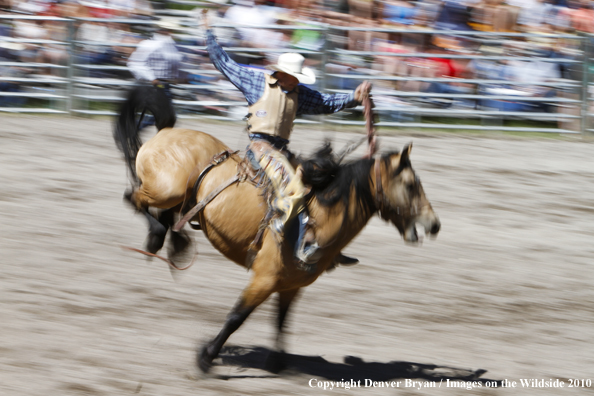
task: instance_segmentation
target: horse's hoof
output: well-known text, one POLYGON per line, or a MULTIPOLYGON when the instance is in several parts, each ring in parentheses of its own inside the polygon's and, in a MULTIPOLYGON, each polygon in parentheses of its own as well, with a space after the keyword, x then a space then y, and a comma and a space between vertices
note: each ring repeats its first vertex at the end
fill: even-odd
POLYGON ((194 249, 191 249, 193 242, 190 236, 183 231, 179 232, 169 232, 169 240, 167 243, 167 257, 173 262, 177 264, 189 262, 192 260, 192 256, 194 252, 194 249))
POLYGON ((164 232, 149 232, 146 243, 146 251, 151 252, 149 253, 155 254, 163 247, 165 239, 166 233, 166 228, 164 232))
POLYGON ((172 257, 176 255, 181 254, 186 251, 191 244, 192 240, 185 232, 181 231, 179 232, 172 232, 170 235, 170 248, 169 252, 172 257))
POLYGON ((200 351, 198 354, 197 360, 197 364, 200 370, 204 373, 208 373, 212 366, 213 357, 209 355, 207 350, 207 346, 204 346, 200 351))
POLYGON ((137 211, 138 211, 138 209, 134 203, 133 198, 134 191, 133 189, 129 189, 127 190, 126 190, 123 197, 123 201, 137 211))

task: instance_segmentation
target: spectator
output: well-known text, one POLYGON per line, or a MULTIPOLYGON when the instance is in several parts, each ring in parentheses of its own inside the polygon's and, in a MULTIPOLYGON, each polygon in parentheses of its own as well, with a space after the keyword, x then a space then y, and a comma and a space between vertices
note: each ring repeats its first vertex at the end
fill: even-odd
MULTIPOLYGON (((35 21, 21 20, 15 20, 14 25, 15 26, 14 33, 15 37, 34 41, 48 39, 47 32, 43 25, 43 21, 39 20, 35 21)), ((40 62, 40 43, 25 43, 25 50, 20 52, 20 60, 27 62, 40 62)))
MULTIPOLYGON (((349 8, 352 16, 351 23, 357 27, 366 27, 373 28, 380 26, 381 12, 381 8, 376 6, 375 0, 349 0, 349 8)), ((387 34, 383 33, 378 34, 371 31, 360 31, 350 30, 348 33, 348 49, 352 51, 371 51, 374 39, 387 39, 387 34)))
POLYGON ((107 0, 107 7, 111 9, 112 14, 114 17, 131 18, 148 18, 153 16, 154 12, 151 5, 149 1, 145 0, 107 0))
MULTIPOLYGON (((263 6, 264 1, 260 0, 256 2, 252 0, 235 0, 234 5, 227 10, 224 16, 226 20, 232 24, 247 25, 256 27, 261 26, 274 25, 277 19, 275 11, 263 6)), ((242 27, 237 29, 240 35, 242 42, 248 46, 261 48, 269 45, 271 41, 278 41, 283 39, 275 34, 262 34, 262 30, 259 29, 242 27)))
MULTIPOLYGON (((180 65, 183 57, 176 47, 175 42, 171 36, 171 31, 178 27, 173 21, 162 20, 158 23, 156 32, 150 39, 140 42, 136 50, 130 57, 128 63, 128 67, 138 82, 149 83, 161 90, 168 97, 171 109, 173 111, 171 90, 170 85, 178 82, 180 65)), ((154 117, 147 116, 141 125, 140 129, 150 125, 154 125, 154 117)))
POLYGON ((382 1, 382 13, 381 18, 384 23, 399 25, 410 25, 414 24, 414 21, 417 16, 418 11, 412 1, 390 0, 382 1))
POLYGON ((537 0, 529 7, 525 7, 521 12, 518 19, 518 24, 522 26, 523 30, 531 32, 545 32, 550 30, 548 22, 552 19, 551 15, 553 11, 554 7, 545 0, 537 0))
POLYGON ((107 0, 107 5, 112 11, 112 16, 118 18, 118 17, 123 18, 129 18, 132 13, 134 12, 136 4, 136 0, 107 0))
MULTIPOLYGON (((40 52, 40 61, 46 63, 64 66, 68 64, 68 54, 67 50, 68 32, 67 26, 63 22, 55 21, 45 21, 44 25, 48 34, 52 41, 57 41, 63 44, 53 43, 49 43, 43 46, 40 52)), ((64 69, 50 68, 49 73, 50 74, 66 77, 66 72, 64 69)))
POLYGON ((456 30, 461 31, 472 30, 468 23, 470 20, 470 14, 466 2, 459 0, 445 0, 439 13, 436 19, 435 27, 438 29, 449 30, 456 30))
MULTIPOLYGON (((87 21, 80 25, 77 34, 77 40, 82 41, 82 49, 78 61, 83 64, 96 65, 113 64, 114 51, 108 43, 112 42, 112 36, 107 24, 103 22, 87 21)), ((91 71, 90 75, 94 77, 102 76, 102 72, 91 71)))
POLYGON ((510 32, 517 32, 517 21, 521 8, 507 4, 505 0, 483 0, 472 7, 472 13, 471 17, 473 22, 469 24, 476 30, 483 31, 510 32))
MULTIPOLYGON (((424 91, 429 93, 458 95, 459 94, 472 94, 475 90, 469 85, 455 80, 460 78, 467 79, 473 77, 472 69, 468 68, 469 60, 436 57, 434 58, 429 58, 429 67, 433 73, 433 76, 439 78, 449 78, 453 81, 449 83, 439 82, 432 82, 424 91)), ((457 54, 461 52, 469 54, 470 50, 464 48, 464 42, 445 36, 435 36, 433 45, 428 52, 439 55, 457 54)), ((448 107, 455 102, 459 103, 465 107, 475 107, 475 103, 466 99, 458 100, 453 97, 451 102, 445 103, 445 106, 448 107)), ((443 105, 443 100, 441 98, 433 102, 443 105)))
MULTIPOLYGON (((278 8, 266 6, 264 0, 235 0, 234 5, 226 10, 223 23, 242 25, 247 25, 257 27, 275 25, 281 15, 278 8)), ((236 29, 237 37, 240 41, 239 46, 258 48, 281 49, 287 47, 291 38, 287 32, 277 31, 270 29, 261 30, 263 29, 241 27, 236 29)), ((233 59, 239 63, 244 64, 261 65, 267 62, 274 62, 279 54, 266 52, 262 53, 245 52, 245 53, 232 53, 233 59)), ((223 43, 229 40, 228 34, 223 34, 223 43)))
POLYGON ((579 0, 574 3, 578 7, 571 12, 571 22, 572 26, 576 31, 590 33, 594 33, 594 3, 590 0, 579 0))
MULTIPOLYGON (((10 96, 11 93, 20 92, 20 87, 18 83, 10 80, 12 78, 16 78, 23 77, 24 68, 19 68, 4 66, 0 66, 0 74, 6 81, 0 81, 0 107, 18 107, 23 105, 26 99, 24 97, 10 96), (3 92, 10 94, 5 96, 3 92)), ((2 39, 3 37, 11 37, 11 30, 10 26, 0 24, 0 60, 16 61, 19 60, 19 53, 25 50, 25 45, 8 41, 2 39)))
POLYGON ((25 13, 35 15, 42 14, 48 12, 52 2, 40 0, 26 0, 24 1, 13 2, 13 9, 25 13))
POLYGON ((12 1, 10 0, 0 0, 0 13, 8 12, 12 11, 12 1))
POLYGON ((142 19, 150 19, 154 17, 154 11, 151 2, 147 0, 135 0, 135 6, 133 11, 130 15, 130 17, 142 19))
POLYGON ((113 46, 114 53, 113 60, 114 64, 121 65, 126 65, 128 60, 134 51, 135 47, 129 45, 137 45, 142 40, 139 34, 132 33, 128 24, 122 23, 110 23, 108 26, 114 38, 114 42, 119 43, 113 46))

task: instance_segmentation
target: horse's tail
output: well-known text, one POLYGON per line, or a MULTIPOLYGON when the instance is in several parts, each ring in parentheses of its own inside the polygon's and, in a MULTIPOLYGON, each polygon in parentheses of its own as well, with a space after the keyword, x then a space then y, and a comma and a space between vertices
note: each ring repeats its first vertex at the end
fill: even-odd
POLYGON ((175 112, 169 99, 163 89, 160 89, 148 84, 136 85, 132 90, 130 90, 126 99, 120 107, 113 133, 116 144, 123 153, 133 180, 138 182, 138 177, 136 173, 135 164, 137 155, 142 143, 139 133, 139 119, 136 115, 150 113, 154 116, 157 129, 160 130, 167 127, 174 127, 176 120, 175 112))

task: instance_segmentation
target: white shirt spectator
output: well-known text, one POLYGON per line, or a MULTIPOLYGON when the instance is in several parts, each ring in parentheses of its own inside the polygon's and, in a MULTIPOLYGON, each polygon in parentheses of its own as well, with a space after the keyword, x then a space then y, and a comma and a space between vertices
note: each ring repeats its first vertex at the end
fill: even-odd
POLYGON ((110 31, 104 23, 86 22, 79 27, 77 34, 77 40, 88 43, 83 45, 83 49, 88 52, 101 53, 105 52, 108 48, 108 46, 98 45, 110 42, 110 31), (97 45, 92 44, 97 42, 97 45))
POLYGON ((529 8, 524 8, 521 12, 518 18, 518 24, 526 26, 531 28, 536 29, 542 25, 547 22, 547 17, 553 10, 553 6, 549 4, 545 4, 540 2, 535 2, 534 5, 529 8))
POLYGON ((128 13, 130 13, 134 11, 136 7, 136 0, 108 0, 108 4, 111 8, 128 13))
POLYGON ((540 2, 536 0, 507 0, 507 4, 517 7, 528 9, 532 8, 540 2))
POLYGON ((13 7, 17 10, 22 11, 27 13, 36 14, 42 13, 48 10, 51 5, 49 1, 37 0, 30 0, 26 1, 13 2, 13 7))
MULTIPOLYGON (((274 25, 276 21, 275 13, 267 7, 254 6, 250 6, 246 5, 236 5, 228 9, 225 15, 225 19, 234 24, 253 26, 263 26, 274 25)), ((282 41, 282 34, 269 30, 265 30, 248 28, 238 28, 243 40, 247 41, 255 47, 268 47, 282 41)))
POLYGON ((177 50, 174 40, 168 35, 164 35, 155 33, 151 39, 142 41, 137 48, 135 52, 131 55, 127 64, 130 70, 137 80, 150 82, 154 80, 174 80, 178 78, 179 74, 179 69, 182 59, 182 54, 177 50))

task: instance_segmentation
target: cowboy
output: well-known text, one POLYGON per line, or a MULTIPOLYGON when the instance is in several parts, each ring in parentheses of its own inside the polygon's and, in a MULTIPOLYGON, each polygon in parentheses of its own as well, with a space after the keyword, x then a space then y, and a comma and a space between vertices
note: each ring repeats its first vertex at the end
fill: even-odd
MULTIPOLYGON (((179 78, 179 70, 183 56, 177 49, 175 42, 171 36, 171 32, 178 27, 174 22, 164 19, 157 23, 156 31, 151 38, 140 42, 136 50, 131 55, 128 61, 127 66, 137 81, 151 84, 165 94, 171 107, 171 111, 174 112, 172 104, 172 96, 170 88, 170 84, 177 82, 179 78)), ((140 129, 155 123, 153 116, 147 115, 142 122, 139 128, 140 129)))
MULTIPOLYGON (((314 84, 315 76, 313 70, 303 66, 304 57, 296 53, 286 53, 279 56, 277 64, 268 67, 275 72, 271 75, 249 68, 243 67, 233 61, 217 42, 214 34, 209 25, 206 10, 203 10, 203 21, 207 39, 207 47, 212 63, 225 77, 243 93, 249 105, 247 118, 250 143, 246 156, 251 159, 254 165, 263 169, 272 183, 276 196, 272 206, 282 215, 271 223, 271 229, 280 241, 282 239, 286 226, 292 219, 297 218, 299 222, 299 233, 295 247, 295 258, 299 267, 312 272, 322 253, 315 239, 312 225, 309 220, 304 199, 307 191, 301 179, 301 170, 299 166, 296 171, 287 157, 289 153, 287 147, 295 118, 299 114, 329 114, 359 105, 368 94, 372 85, 368 82, 361 83, 355 91, 349 94, 323 94, 300 84, 314 84)), ((339 254, 334 263, 342 264, 355 264, 359 260, 339 254)))

